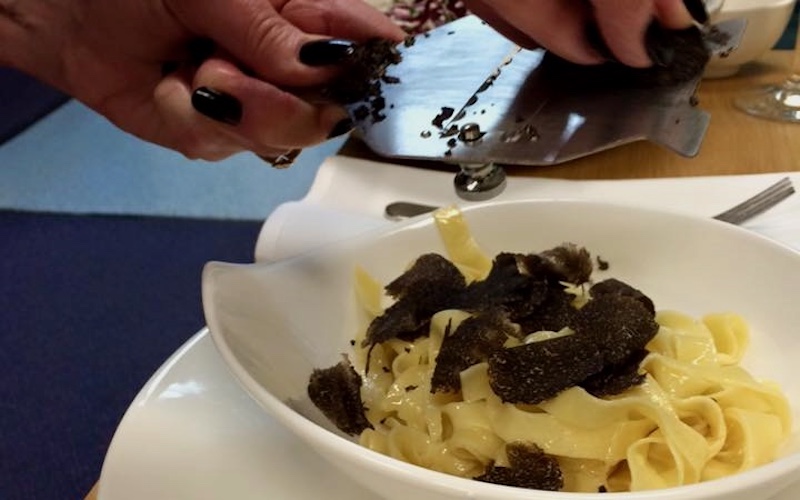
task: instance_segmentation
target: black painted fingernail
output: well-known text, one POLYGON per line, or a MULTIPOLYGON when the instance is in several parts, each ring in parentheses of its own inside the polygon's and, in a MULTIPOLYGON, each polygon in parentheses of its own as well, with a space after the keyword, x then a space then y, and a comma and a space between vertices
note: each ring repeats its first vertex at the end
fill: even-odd
POLYGON ((355 44, 351 41, 339 39, 329 39, 309 42, 300 47, 299 60, 303 63, 309 66, 321 66, 337 64, 346 60, 352 56, 355 52, 355 44))
POLYGON ((663 67, 669 66, 673 62, 675 55, 674 39, 670 36, 666 29, 661 26, 657 23, 653 21, 647 29, 645 37, 645 47, 648 55, 655 65, 663 67))
POLYGON ((333 128, 328 136, 328 140, 345 134, 349 132, 353 129, 353 123, 350 118, 346 118, 339 121, 333 128))
POLYGON ((228 94, 217 91, 207 87, 200 87, 193 92, 192 97, 192 104, 195 110, 208 117, 218 121, 232 125, 238 125, 242 117, 242 106, 238 99, 228 94))
POLYGON ((692 17, 698 22, 702 24, 706 24, 709 20, 709 16, 704 3, 703 0, 684 0, 684 4, 687 9, 692 17))
POLYGON ((195 38, 197 39, 190 40, 187 47, 188 51, 188 62, 195 66, 199 66, 212 55, 216 50, 216 43, 212 40, 208 38, 195 38))

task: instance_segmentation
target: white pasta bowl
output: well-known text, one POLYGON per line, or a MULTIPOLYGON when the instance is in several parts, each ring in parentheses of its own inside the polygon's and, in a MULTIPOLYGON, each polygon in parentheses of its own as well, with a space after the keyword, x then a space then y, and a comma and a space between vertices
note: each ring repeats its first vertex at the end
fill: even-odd
POLYGON ((714 55, 707 65, 703 76, 707 78, 720 78, 734 75, 746 64, 756 60, 767 52, 777 43, 787 26, 796 0, 725 0, 720 9, 712 18, 714 22, 719 22, 734 19, 746 19, 747 25, 739 46, 729 54, 722 56, 714 55))
POLYGON ((752 327, 752 340, 741 364, 756 377, 777 382, 788 398, 795 423, 791 435, 776 460, 748 471, 701 483, 636 493, 574 493, 541 491, 491 484, 433 471, 373 452, 336 430, 311 402, 306 392, 311 371, 334 365, 352 350, 351 341, 363 319, 354 293, 354 270, 358 265, 384 284, 399 276, 413 260, 423 253, 445 251, 433 217, 423 216, 288 260, 262 264, 208 263, 203 274, 203 302, 208 325, 216 345, 237 380, 265 410, 347 476, 386 499, 542 499, 563 500, 625 498, 669 500, 765 500, 800 477, 800 436, 796 422, 800 413, 800 381, 797 375, 797 356, 800 351, 800 307, 800 253, 741 228, 713 220, 613 204, 566 201, 495 202, 470 206, 462 211, 476 241, 491 257, 501 251, 531 252, 544 250, 568 241, 583 246, 611 265, 601 276, 618 278, 644 291, 660 309, 673 309, 697 316, 711 312, 732 311, 742 315, 752 327))

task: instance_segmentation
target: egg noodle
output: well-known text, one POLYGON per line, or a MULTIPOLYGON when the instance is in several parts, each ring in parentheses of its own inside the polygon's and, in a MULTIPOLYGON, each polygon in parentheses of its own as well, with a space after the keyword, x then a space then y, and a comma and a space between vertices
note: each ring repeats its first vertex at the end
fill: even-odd
MULTIPOLYGON (((616 396, 598 398, 575 386, 538 405, 505 404, 490 388, 486 362, 477 364, 460 373, 462 390, 456 394, 431 393, 431 378, 448 323, 454 328, 470 314, 456 310, 443 310, 432 316, 430 335, 411 342, 394 339, 369 348, 361 347, 364 331, 356 341, 355 364, 363 379, 361 394, 368 419, 374 428, 361 432, 359 443, 378 452, 437 471, 469 478, 481 475, 489 464, 507 465, 505 446, 509 443, 534 443, 558 460, 564 478, 564 491, 584 492, 611 491, 639 491, 690 484, 734 474, 773 460, 792 426, 788 402, 776 385, 756 380, 739 365, 748 343, 748 326, 744 319, 733 313, 713 314, 697 319, 675 311, 658 311, 656 318, 660 330, 647 346, 649 353, 641 364, 646 380, 616 396)), ((441 209, 434 216, 449 257, 469 280, 484 279, 492 264, 472 238, 465 220, 457 209, 441 209)), ((356 291, 370 319, 382 313, 383 287, 362 270, 357 271, 356 291)))

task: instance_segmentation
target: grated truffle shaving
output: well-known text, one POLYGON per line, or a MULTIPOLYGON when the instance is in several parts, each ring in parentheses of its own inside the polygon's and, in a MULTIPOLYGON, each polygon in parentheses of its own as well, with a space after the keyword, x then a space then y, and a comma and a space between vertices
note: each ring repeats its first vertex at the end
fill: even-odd
POLYGON ((558 286, 549 288, 545 299, 540 306, 535 309, 532 314, 518 320, 523 335, 539 331, 558 331, 573 324, 575 318, 577 314, 578 309, 572 305, 575 296, 564 291, 563 287, 558 286))
POLYGON ((324 369, 315 369, 311 374, 307 390, 310 399, 335 426, 343 432, 349 435, 357 435, 366 429, 373 428, 367 419, 361 399, 360 390, 363 381, 351 364, 348 358, 344 357, 342 361, 332 367, 324 369))
POLYGON ((516 325, 510 322, 506 316, 498 311, 494 311, 467 318, 461 322, 454 332, 446 331, 436 362, 431 384, 431 392, 448 392, 455 393, 461 390, 460 372, 478 363, 488 360, 489 356, 498 349, 502 348, 508 337, 516 334, 516 325))
POLYGON ((517 443, 506 444, 506 452, 509 463, 509 467, 498 466, 493 464, 489 466, 483 474, 475 478, 479 481, 503 485, 532 489, 555 491, 560 491, 564 487, 563 475, 556 457, 545 454, 535 443, 517 443))
POLYGON ((515 320, 531 313, 537 306, 543 302, 547 294, 547 282, 530 275, 521 263, 524 256, 511 253, 500 253, 495 258, 491 269, 485 280, 472 282, 455 302, 454 307, 460 308, 470 311, 478 311, 501 307, 509 314, 511 319, 515 320))
POLYGON ((415 338, 423 334, 433 314, 449 307, 455 297, 466 288, 466 280, 457 268, 450 261, 438 254, 430 253, 419 257, 406 272, 385 287, 388 294, 398 300, 381 314, 369 324, 363 346, 374 345, 395 338, 415 338))
POLYGON ((658 331, 659 327, 655 320, 653 315, 640 301, 627 296, 616 294, 605 294, 596 297, 586 303, 579 311, 576 317, 573 328, 576 333, 589 337, 600 347, 605 364, 610 365, 622 363, 633 354, 643 349, 658 331))
POLYGON ((565 281, 575 285, 579 285, 586 282, 590 279, 593 269, 593 263, 590 254, 587 249, 578 246, 572 243, 565 243, 558 246, 540 253, 537 255, 545 260, 549 268, 549 272, 560 278, 560 281, 565 281))
POLYGON ((634 386, 641 384, 645 379, 645 375, 640 372, 640 364, 647 355, 648 351, 643 349, 634 353, 628 358, 620 364, 606 366, 602 371, 589 377, 580 383, 579 385, 592 395, 599 398, 617 395, 634 386))
POLYGON ((651 314, 655 315, 655 306, 652 300, 642 292, 626 283, 614 278, 609 278, 593 285, 590 289, 590 295, 594 297, 607 294, 614 294, 626 296, 633 298, 642 303, 651 314))
POLYGON ((493 390, 504 402, 513 403, 536 404, 549 399, 566 389, 574 386, 603 369, 603 355, 592 337, 577 333, 495 351, 488 360, 489 381, 493 390))

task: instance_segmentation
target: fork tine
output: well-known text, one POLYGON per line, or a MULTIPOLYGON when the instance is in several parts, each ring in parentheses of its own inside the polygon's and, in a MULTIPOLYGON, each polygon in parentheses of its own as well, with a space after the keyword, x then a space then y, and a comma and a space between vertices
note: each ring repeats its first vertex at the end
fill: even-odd
POLYGON ((754 196, 731 208, 713 217, 714 219, 738 225, 768 210, 793 194, 795 190, 789 177, 785 177, 754 196))

